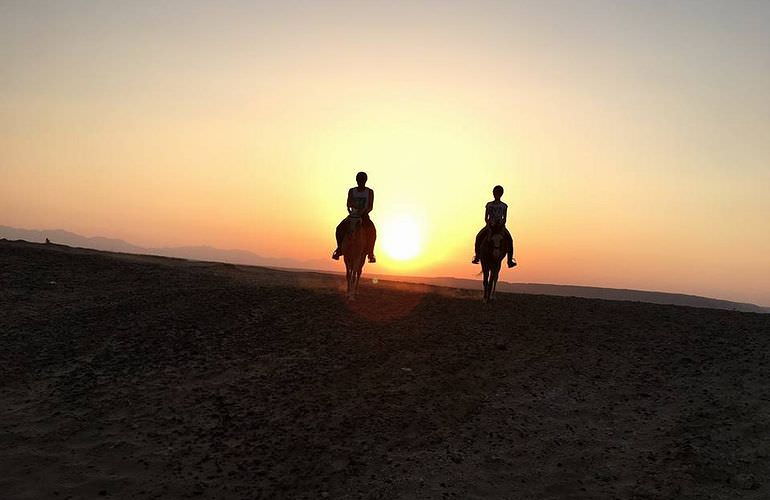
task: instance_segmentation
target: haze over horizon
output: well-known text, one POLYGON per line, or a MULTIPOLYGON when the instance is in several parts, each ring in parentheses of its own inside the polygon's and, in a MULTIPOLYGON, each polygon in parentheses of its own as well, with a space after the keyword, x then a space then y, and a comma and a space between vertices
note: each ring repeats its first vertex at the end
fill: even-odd
POLYGON ((345 215, 345 194, 358 170, 367 171, 376 196, 373 218, 379 229, 378 264, 364 270, 383 274, 471 277, 479 270, 470 264, 473 237, 483 222, 483 207, 494 184, 503 184, 520 267, 503 273, 502 280, 668 291, 770 305, 770 57, 770 2, 474 2, 168 2, 94 3, 82 1, 4 2, 0 11, 0 225, 37 229, 60 228, 85 235, 118 238, 145 247, 201 245, 249 250, 264 256, 309 260, 331 255, 334 226, 345 215), (406 244, 418 250, 412 258, 398 253, 406 244))

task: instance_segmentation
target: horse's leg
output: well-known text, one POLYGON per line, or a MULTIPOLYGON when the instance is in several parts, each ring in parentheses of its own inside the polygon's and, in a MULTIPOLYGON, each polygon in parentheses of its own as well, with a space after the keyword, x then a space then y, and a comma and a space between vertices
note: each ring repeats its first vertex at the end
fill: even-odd
POLYGON ((352 267, 348 265, 347 267, 346 265, 346 275, 347 291, 346 296, 349 300, 352 296, 352 286, 353 272, 352 267))
POLYGON ((356 277, 355 292, 357 296, 359 288, 360 283, 360 279, 362 274, 362 270, 365 264, 366 258, 366 248, 360 255, 358 264, 357 269, 356 277))
POLYGON ((357 296, 359 287, 362 270, 366 261, 368 251, 369 231, 367 228, 362 226, 359 231, 359 237, 358 260, 356 267, 356 272, 355 293, 357 296))
POLYGON ((489 279, 489 270, 487 266, 482 264, 483 280, 484 293, 483 298, 484 302, 488 301, 489 279))
POLYGON ((364 264, 364 260, 366 257, 362 255, 361 260, 362 258, 361 263, 358 272, 356 284, 356 292, 357 294, 359 289, 360 283, 360 281, 362 273, 362 269, 364 264))
POLYGON ((359 261, 354 264, 352 275, 352 297, 355 299, 358 295, 358 291, 361 269, 360 258, 359 261))
POLYGON ((490 267, 489 292, 488 300, 491 302, 494 298, 494 289, 496 274, 497 276, 495 264, 493 261, 490 267))
POLYGON ((487 283, 487 302, 491 302, 493 298, 492 295, 493 288, 494 270, 491 266, 488 271, 489 275, 487 283))

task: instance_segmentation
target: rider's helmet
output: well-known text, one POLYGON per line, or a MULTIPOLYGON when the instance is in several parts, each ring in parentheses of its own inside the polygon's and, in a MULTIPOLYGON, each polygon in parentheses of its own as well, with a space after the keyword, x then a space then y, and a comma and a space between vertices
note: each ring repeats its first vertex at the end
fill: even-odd
POLYGON ((500 197, 503 195, 504 191, 503 187, 499 185, 496 185, 493 189, 493 195, 496 197, 500 197))
POLYGON ((364 184, 367 182, 368 178, 367 174, 362 171, 357 173, 356 178, 356 182, 360 184, 364 184))

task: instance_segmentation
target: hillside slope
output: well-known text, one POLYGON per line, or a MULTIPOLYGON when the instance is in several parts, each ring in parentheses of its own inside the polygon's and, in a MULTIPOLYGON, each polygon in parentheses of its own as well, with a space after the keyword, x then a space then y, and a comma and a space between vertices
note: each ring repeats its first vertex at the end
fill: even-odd
POLYGON ((0 436, 0 490, 5 498, 161 498, 194 496, 214 498, 761 498, 770 497, 770 389, 767 384, 770 323, 768 315, 636 303, 515 294, 501 295, 498 302, 485 307, 474 292, 382 282, 364 287, 360 301, 346 304, 339 291, 341 280, 334 276, 100 252, 48 245, 0 241, 0 436))
MULTIPOLYGON (((164 256, 196 260, 269 267, 283 270, 307 272, 329 272, 338 274, 344 267, 328 258, 304 260, 264 257, 249 251, 233 249, 229 250, 202 245, 195 246, 148 248, 137 246, 119 239, 99 237, 85 237, 65 230, 29 230, 0 225, 0 239, 19 240, 40 243, 49 238, 52 243, 105 251, 164 256)), ((502 281, 498 283, 498 292, 521 293, 634 301, 753 312, 770 313, 770 308, 753 304, 679 293, 585 286, 539 283, 514 283, 502 281)), ((475 290, 479 288, 479 280, 447 277, 393 276, 376 274, 377 267, 367 266, 366 276, 406 282, 475 290)), ((503 278, 517 276, 504 271, 503 278)), ((469 272, 479 268, 468 265, 469 272)))

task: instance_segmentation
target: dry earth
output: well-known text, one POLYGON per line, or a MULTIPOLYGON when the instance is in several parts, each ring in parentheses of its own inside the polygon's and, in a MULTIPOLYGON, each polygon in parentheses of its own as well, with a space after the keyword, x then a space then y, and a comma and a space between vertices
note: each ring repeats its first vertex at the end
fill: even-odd
POLYGON ((342 300, 339 277, 106 253, 55 246, 2 241, 0 253, 0 497, 7 498, 447 498, 770 498, 770 315, 634 303, 504 293, 494 305, 482 305, 478 293, 381 282, 364 287, 360 300, 351 305, 342 300))

